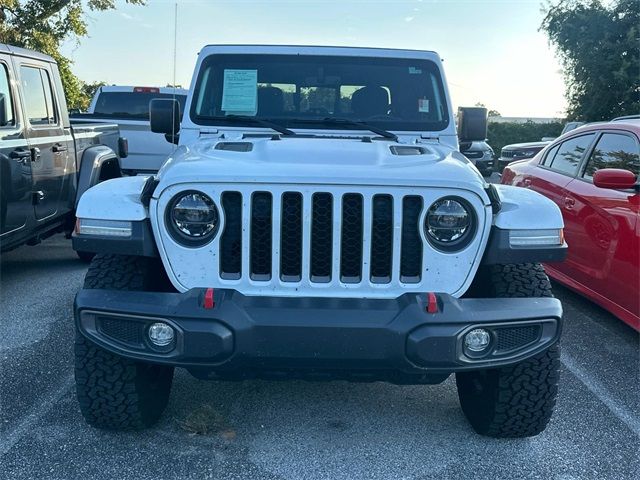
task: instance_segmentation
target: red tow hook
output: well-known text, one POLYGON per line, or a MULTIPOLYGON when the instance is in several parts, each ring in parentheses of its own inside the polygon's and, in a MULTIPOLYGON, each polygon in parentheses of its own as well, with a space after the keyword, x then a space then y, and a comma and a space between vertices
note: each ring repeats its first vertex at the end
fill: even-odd
POLYGON ((215 305, 214 296, 214 289, 212 288, 207 288, 205 292, 203 304, 204 309, 213 309, 215 305))
POLYGON ((437 313, 438 311, 438 307, 437 298, 434 292, 428 292, 427 295, 427 309, 426 309, 428 313, 437 313))

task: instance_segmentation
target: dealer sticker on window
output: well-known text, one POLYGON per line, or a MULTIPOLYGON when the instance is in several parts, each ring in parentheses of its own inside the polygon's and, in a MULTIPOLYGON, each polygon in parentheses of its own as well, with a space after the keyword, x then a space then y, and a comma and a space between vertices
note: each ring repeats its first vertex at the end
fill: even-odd
POLYGON ((422 113, 428 113, 429 111, 429 100, 427 99, 421 98, 423 99, 418 99, 418 111, 422 113))
POLYGON ((224 73, 222 103, 222 110, 226 112, 236 114, 255 115, 257 112, 257 70, 224 69, 224 73))

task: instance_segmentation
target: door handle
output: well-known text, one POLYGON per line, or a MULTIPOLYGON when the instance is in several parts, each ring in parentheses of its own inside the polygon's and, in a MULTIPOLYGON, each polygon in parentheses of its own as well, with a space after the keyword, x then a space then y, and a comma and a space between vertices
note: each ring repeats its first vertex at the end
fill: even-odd
POLYGON ((30 158, 32 154, 30 150, 22 149, 17 149, 11 152, 10 151, 9 157, 15 159, 23 159, 30 158))
POLYGON ((34 148, 31 148, 31 161, 34 162, 40 159, 41 153, 40 148, 36 147, 32 147, 34 148))
POLYGON ((54 153, 65 152, 67 151, 67 146, 63 144, 59 143, 57 143, 52 146, 52 150, 54 153))

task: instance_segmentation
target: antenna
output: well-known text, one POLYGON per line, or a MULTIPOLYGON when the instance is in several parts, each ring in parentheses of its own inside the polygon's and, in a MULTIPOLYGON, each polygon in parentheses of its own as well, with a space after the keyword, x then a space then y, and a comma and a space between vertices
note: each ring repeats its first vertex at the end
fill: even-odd
MULTIPOLYGON (((174 109, 176 104, 177 98, 176 88, 177 50, 177 38, 178 16, 178 3, 176 0, 174 7, 174 28, 173 63, 173 80, 172 84, 173 88, 174 109)), ((175 139, 176 132, 174 127, 172 127, 172 138, 175 139)), ((177 147, 174 141, 173 146, 174 152, 177 147)), ((180 114, 181 112, 177 112, 180 114)))

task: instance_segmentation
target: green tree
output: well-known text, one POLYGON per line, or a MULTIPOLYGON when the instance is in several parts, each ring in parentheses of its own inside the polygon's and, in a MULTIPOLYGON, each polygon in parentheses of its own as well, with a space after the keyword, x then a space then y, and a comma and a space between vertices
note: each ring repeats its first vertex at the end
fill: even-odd
POLYGON ((524 123, 506 122, 489 122, 488 127, 487 140, 498 156, 503 147, 509 144, 527 142, 538 142, 544 137, 559 137, 564 125, 560 122, 544 123, 536 123, 528 121, 524 123))
POLYGON ((594 121, 607 120, 617 116, 640 113, 640 0, 616 0, 605 3, 599 0, 562 0, 555 4, 549 4, 545 10, 545 17, 540 28, 548 35, 550 43, 556 47, 563 67, 566 84, 566 95, 568 102, 567 117, 571 120, 594 121))
MULTIPOLYGON (((0 0, 0 42, 39 51, 53 57, 58 63, 59 68, 69 108, 86 108, 88 99, 83 92, 83 83, 71 72, 71 61, 60 54, 59 47, 63 41, 71 39, 79 39, 87 34, 87 26, 85 16, 87 10, 102 11, 116 8, 116 0, 0 0)), ((125 0, 128 4, 144 4, 146 0, 125 0)))

